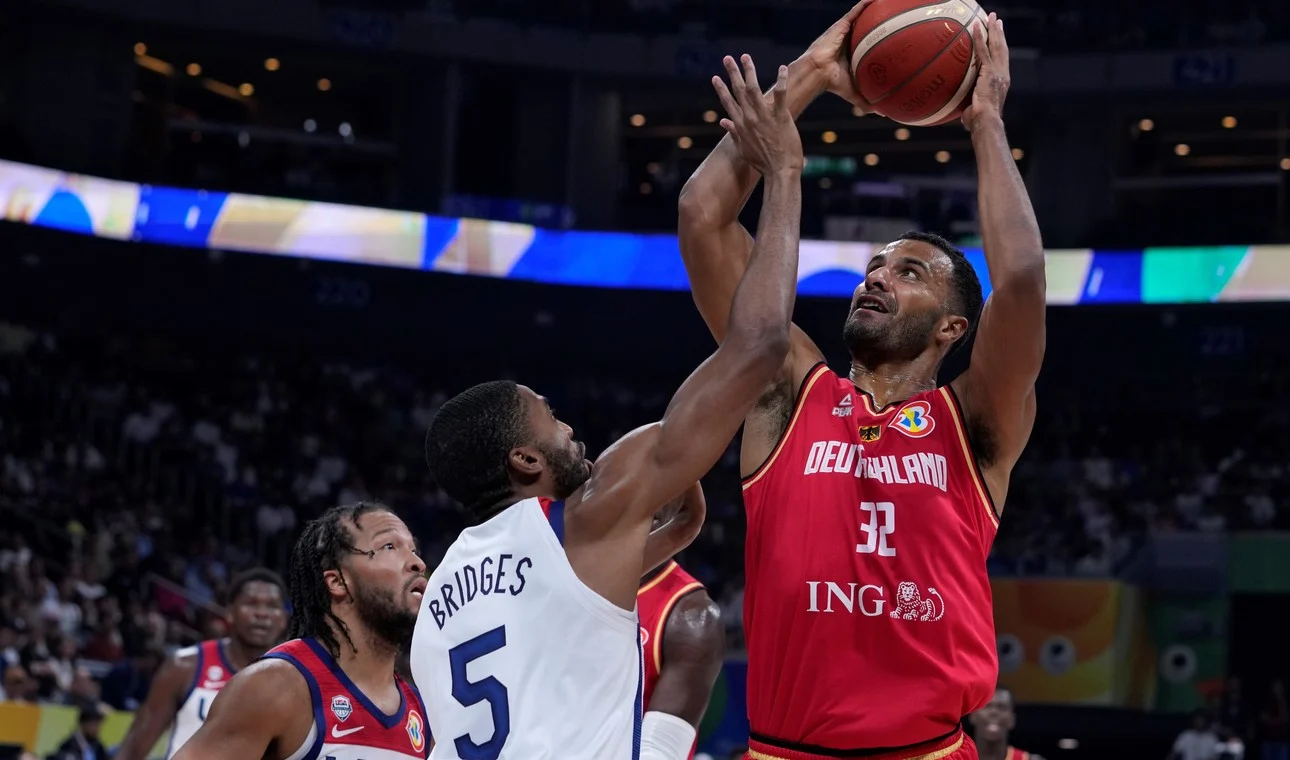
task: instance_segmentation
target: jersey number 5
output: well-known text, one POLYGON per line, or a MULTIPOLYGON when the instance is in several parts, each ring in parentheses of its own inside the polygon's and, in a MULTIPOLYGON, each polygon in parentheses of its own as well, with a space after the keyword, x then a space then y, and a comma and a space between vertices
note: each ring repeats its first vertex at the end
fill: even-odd
POLYGON ((894 532, 895 513, 894 504, 890 502, 862 502, 860 506, 861 511, 866 514, 859 526, 864 536, 864 541, 856 546, 857 553, 866 554, 874 554, 885 557, 896 556, 896 549, 888 545, 888 536, 894 532))
POLYGON ((510 729, 509 701, 507 688, 492 675, 472 683, 467 674, 467 668, 470 663, 506 646, 505 626, 499 626, 450 649, 448 653, 450 662, 452 695, 462 706, 469 707, 486 701, 491 711, 493 730, 492 736, 484 743, 477 743, 467 734, 455 738, 454 743, 458 756, 464 760, 497 760, 508 738, 510 729))

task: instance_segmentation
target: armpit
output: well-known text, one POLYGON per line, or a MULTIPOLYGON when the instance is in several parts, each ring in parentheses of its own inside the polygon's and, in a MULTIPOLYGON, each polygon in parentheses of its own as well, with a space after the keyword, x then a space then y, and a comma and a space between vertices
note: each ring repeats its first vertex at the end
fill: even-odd
POLYGON ((756 404, 752 413, 762 418, 763 429, 769 440, 775 441, 783 436, 792 418, 795 402, 794 390, 786 378, 780 378, 771 383, 756 404))

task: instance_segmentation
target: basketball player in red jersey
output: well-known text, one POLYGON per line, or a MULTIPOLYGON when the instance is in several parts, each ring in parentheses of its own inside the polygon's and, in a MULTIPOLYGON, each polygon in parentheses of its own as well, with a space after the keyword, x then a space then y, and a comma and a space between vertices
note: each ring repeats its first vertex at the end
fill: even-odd
POLYGON ((233 678, 216 699, 202 728, 175 756, 176 760, 315 760, 324 757, 340 760, 425 760, 431 745, 426 727, 425 710, 416 688, 394 674, 397 657, 411 636, 425 588, 425 568, 407 526, 383 505, 362 502, 330 509, 306 526, 293 551, 289 584, 293 607, 288 641, 233 678))
POLYGON ((724 656, 724 633, 718 608, 700 582, 679 566, 673 559, 647 575, 636 595, 644 658, 643 716, 641 760, 687 760, 694 757, 697 740, 697 730, 707 708, 724 656))
MULTIPOLYGON (((852 360, 847 374, 834 374, 816 343, 795 327, 788 360, 745 423, 741 454, 747 520, 745 618, 751 757, 797 760, 845 757, 917 758, 976 757, 975 748, 960 729, 960 719, 988 702, 998 673, 990 594, 985 562, 1007 494, 1010 474, 1030 435, 1035 413, 1034 388, 1045 346, 1045 269, 1039 230, 1004 130, 1002 111, 1011 76, 1002 24, 992 16, 976 40, 980 77, 963 118, 976 153, 981 229, 993 292, 983 310, 981 285, 965 256, 939 236, 911 233, 877 251, 850 303, 842 334, 852 360), (977 328, 969 369, 946 387, 935 385, 942 359, 977 328)), ((727 138, 691 177, 680 199, 679 239, 697 305, 714 336, 720 338, 751 239, 736 217, 758 180, 727 138)), ((847 64, 846 34, 864 2, 824 33, 789 70, 795 114, 827 90, 860 104, 847 64)))
POLYGON ((969 722, 973 727, 975 740, 981 760, 1044 760, 1041 756, 1018 749, 1010 745, 1009 740, 1010 731, 1015 728, 1016 718, 1012 694, 1007 688, 997 687, 990 701, 982 708, 969 716, 969 722))
POLYGON ((171 728, 170 744, 166 755, 170 756, 195 733, 205 719, 211 702, 232 676, 252 663, 282 639, 287 623, 284 582, 277 574, 263 568, 254 568, 235 576, 230 583, 228 593, 230 635, 227 639, 210 640, 178 651, 157 672, 144 703, 136 713, 134 720, 115 757, 119 760, 144 760, 167 727, 171 728))

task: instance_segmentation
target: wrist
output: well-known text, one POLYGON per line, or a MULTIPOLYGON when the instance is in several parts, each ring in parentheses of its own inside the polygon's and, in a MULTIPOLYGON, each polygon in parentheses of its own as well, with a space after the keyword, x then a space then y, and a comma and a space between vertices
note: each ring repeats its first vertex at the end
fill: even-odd
POLYGON ((1004 123, 1001 114, 992 113, 990 114, 983 114, 974 119, 971 126, 971 133, 973 141, 980 138, 996 136, 1005 132, 1004 123))
POLYGON ((811 100, 827 91, 829 81, 829 75, 825 68, 808 53, 805 53, 789 65, 789 79, 790 91, 796 89, 809 93, 811 100))
POLYGON ((762 176, 768 189, 775 187, 800 183, 803 170, 803 166, 799 165, 789 165, 791 166, 773 167, 762 176))

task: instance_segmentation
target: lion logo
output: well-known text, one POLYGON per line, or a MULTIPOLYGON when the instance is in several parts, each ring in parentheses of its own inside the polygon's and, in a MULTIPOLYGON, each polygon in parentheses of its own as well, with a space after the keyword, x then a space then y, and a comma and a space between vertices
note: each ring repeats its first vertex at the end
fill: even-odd
POLYGON ((897 601, 896 608, 889 614, 893 618, 908 620, 931 621, 941 620, 945 611, 945 604, 943 599, 936 589, 929 587, 927 591, 929 598, 923 599, 919 587, 914 583, 908 581, 899 583, 897 593, 897 601), (937 605, 932 596, 940 602, 938 611, 937 605))

